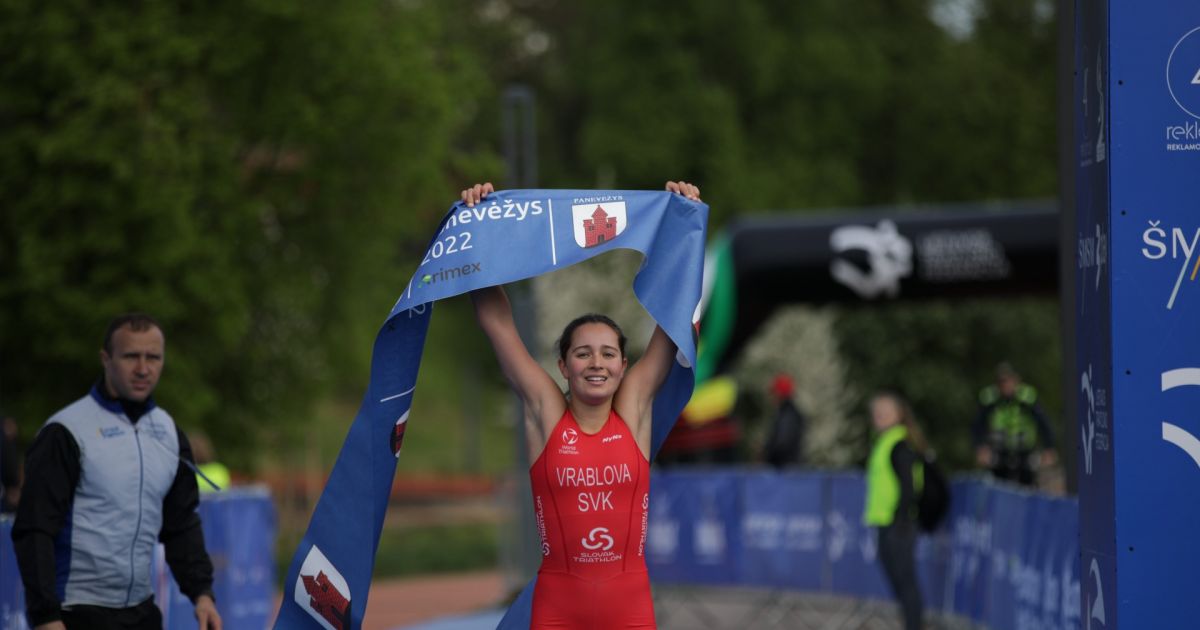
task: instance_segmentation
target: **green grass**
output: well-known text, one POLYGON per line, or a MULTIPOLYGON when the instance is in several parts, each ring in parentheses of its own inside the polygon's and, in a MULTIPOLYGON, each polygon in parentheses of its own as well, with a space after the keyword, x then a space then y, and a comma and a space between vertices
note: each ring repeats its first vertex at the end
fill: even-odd
POLYGON ((497 525, 484 523, 435 526, 385 528, 376 557, 376 563, 373 578, 378 579, 420 574, 455 572, 493 568, 498 565, 499 533, 497 525))
MULTIPOLYGON (((373 579, 384 579, 423 574, 459 572, 495 568, 499 563, 499 527, 489 523, 467 523, 446 525, 384 528, 377 553, 373 579)), ((276 580, 280 585, 285 578, 289 563, 302 535, 302 531, 286 532, 280 531, 276 546, 276 580)))

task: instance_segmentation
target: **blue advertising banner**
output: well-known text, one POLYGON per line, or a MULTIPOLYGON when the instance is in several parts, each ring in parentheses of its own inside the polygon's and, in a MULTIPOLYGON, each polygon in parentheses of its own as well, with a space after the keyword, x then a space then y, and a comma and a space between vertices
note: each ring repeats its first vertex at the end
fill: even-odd
POLYGON ((825 489, 824 479, 804 474, 778 474, 764 473, 746 473, 743 480, 741 517, 742 553, 741 575, 745 584, 772 586, 814 591, 822 588, 822 570, 825 547, 823 500, 825 489))
POLYGON ((952 509, 948 519, 953 532, 952 556, 950 576, 952 585, 948 611, 973 619, 982 619, 988 614, 989 588, 992 554, 992 535, 993 529, 990 517, 992 506, 992 493, 980 484, 963 481, 957 481, 952 484, 952 509))
POLYGON ((990 627, 1014 627, 1014 614, 1019 598, 1028 599, 1028 569, 1023 559, 1025 550, 1023 546, 1026 536, 1026 511, 1030 504, 1024 497, 1015 493, 994 493, 992 509, 988 516, 992 530, 992 537, 989 588, 989 602, 987 622, 990 627))
MULTIPOLYGON (((1110 252, 1111 235, 1109 174, 1112 167, 1113 73, 1110 69, 1109 1, 1076 3, 1075 74, 1075 136, 1078 142, 1076 177, 1077 293, 1075 371, 1078 376, 1077 402, 1080 524, 1081 561, 1095 568, 1095 581, 1089 596, 1103 600, 1101 593, 1107 591, 1110 610, 1118 591, 1115 573, 1116 529, 1114 454, 1117 445, 1113 431, 1112 398, 1114 372, 1112 307, 1114 274, 1110 252)), ((1116 620, 1101 602, 1090 619, 1102 625, 1116 620)))
MULTIPOLYGON (((1195 184, 1200 168, 1200 3, 1178 0, 1147 0, 1139 3, 1109 2, 1112 73, 1108 78, 1112 116, 1111 175, 1112 269, 1112 425, 1114 431, 1116 519, 1115 558, 1091 557, 1084 547, 1085 618, 1093 627, 1158 628, 1196 627, 1195 599, 1200 547, 1193 542, 1200 525, 1200 347, 1200 217, 1195 184), (1114 569, 1117 581, 1114 594, 1108 589, 1114 569)), ((1087 519, 1080 523, 1085 531, 1096 525, 1087 519)))
POLYGON ((738 473, 687 471, 657 474, 652 478, 651 511, 648 538, 647 564, 653 579, 701 584, 740 584, 741 530, 740 479, 738 473))
MULTIPOLYGON (((774 473, 758 471, 717 470, 655 473, 647 561, 655 583, 746 585, 888 600, 877 557, 862 554, 866 540, 874 541, 874 530, 859 527, 854 541, 847 526, 861 520, 863 478, 857 473, 774 473), (822 531, 820 549, 813 553, 813 530, 822 531), (767 548, 776 549, 787 562, 768 559, 767 548)), ((1080 609, 1099 607, 1081 597, 1077 509, 1075 500, 1040 496, 979 480, 956 480, 952 485, 953 501, 943 529, 920 540, 919 569, 927 609, 962 616, 997 630, 1076 630, 1082 627, 1080 609)), ((217 570, 215 588, 226 628, 261 628, 266 621, 274 582, 268 552, 273 546, 274 516, 268 499, 236 495, 225 500, 206 500, 202 505, 206 533, 217 570)), ((0 518, 0 630, 25 630, 22 596, 9 538, 12 522, 0 518)), ((189 604, 177 593, 160 564, 160 583, 156 588, 169 630, 195 628, 189 604)), ((517 606, 529 606, 531 592, 526 590, 517 606)), ((1092 587, 1094 576, 1084 573, 1084 590, 1092 587)), ((1093 620, 1091 628, 1108 627, 1093 620)))
MULTIPOLYGON (((274 508, 265 490, 246 489, 226 491, 205 495, 199 509, 205 533, 205 541, 215 568, 213 591, 224 626, 230 628, 266 628, 273 612, 276 586, 275 581, 274 549, 277 526, 274 508)), ((197 626, 191 602, 180 591, 160 552, 156 570, 156 598, 163 613, 165 630, 195 630, 197 626)))
POLYGON ((0 519, 0 630, 24 630, 28 629, 24 605, 24 595, 11 538, 12 520, 11 515, 2 515, 0 519))
MULTIPOLYGON (((891 595, 875 552, 876 530, 860 526, 865 485, 858 473, 778 473, 758 471, 673 471, 655 475, 647 556, 652 578, 658 584, 728 584, 825 593, 870 599, 889 599, 891 595), (700 518, 714 493, 722 493, 721 505, 739 507, 712 511, 726 522, 718 529, 728 532, 741 527, 742 548, 727 547, 734 564, 705 565, 706 550, 696 544, 696 528, 688 526, 689 520, 700 518)), ((926 608, 973 620, 995 630, 1074 630, 1080 628, 1080 598, 1078 504, 1075 500, 1042 496, 980 480, 956 480, 952 485, 953 501, 944 528, 918 542, 918 572, 926 608)))
POLYGON ((887 597, 890 593, 877 559, 877 536, 875 530, 862 524, 865 498, 865 484, 860 474, 831 474, 828 479, 828 494, 826 514, 827 536, 827 559, 829 563, 830 585, 833 591, 862 597, 875 598, 887 597))
POLYGON ((694 516, 684 485, 687 479, 672 472, 659 471, 652 475, 646 557, 647 568, 653 580, 668 583, 683 583, 689 579, 687 567, 695 563, 683 560, 690 552, 690 544, 685 546, 683 540, 685 525, 690 523, 694 516))

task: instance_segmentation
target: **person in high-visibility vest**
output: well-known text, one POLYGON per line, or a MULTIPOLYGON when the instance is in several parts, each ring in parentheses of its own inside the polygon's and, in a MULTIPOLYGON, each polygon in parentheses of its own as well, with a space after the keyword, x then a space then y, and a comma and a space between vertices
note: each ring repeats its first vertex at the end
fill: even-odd
POLYGON ((196 480, 201 493, 205 494, 225 490, 231 486, 231 477, 229 469, 223 464, 215 460, 215 451, 207 435, 197 431, 191 439, 196 468, 196 480))
POLYGON ((1038 392, 1034 387, 1023 382, 1014 368, 1009 363, 1000 363, 996 369, 996 383, 982 389, 979 395, 979 412, 972 426, 972 436, 976 451, 976 459, 979 467, 990 468, 996 477, 1028 486, 1034 485, 1036 480, 1034 459, 1037 455, 1037 466, 1053 466, 1057 460, 1053 435, 1046 416, 1038 401, 1038 392))
POLYGON ((878 392, 870 400, 870 413, 877 435, 867 462, 865 507, 863 520, 865 525, 877 528, 878 554, 883 570, 901 610, 906 630, 919 630, 922 622, 923 604, 918 582, 914 555, 917 536, 917 499, 922 489, 924 478, 923 461, 919 454, 926 450, 926 444, 910 406, 900 395, 892 392, 878 392))

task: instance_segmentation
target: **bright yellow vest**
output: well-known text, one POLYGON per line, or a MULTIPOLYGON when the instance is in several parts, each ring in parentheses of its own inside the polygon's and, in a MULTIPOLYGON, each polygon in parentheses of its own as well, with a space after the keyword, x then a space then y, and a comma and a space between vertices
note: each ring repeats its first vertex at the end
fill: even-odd
POLYGON ((997 387, 993 385, 985 388, 979 393, 980 404, 992 407, 988 420, 988 431, 1003 438, 1003 448, 1032 450, 1037 444, 1039 438, 1036 421, 1028 409, 1037 401, 1037 390, 1031 386, 1023 383, 1018 386, 1013 399, 1002 400, 997 387))
MULTIPOLYGON (((231 479, 229 470, 223 464, 216 462, 210 462, 198 465, 199 470, 222 490, 226 490, 230 487, 231 479)), ((201 493, 213 492, 217 491, 199 475, 197 475, 197 482, 201 493)))
MULTIPOLYGON (((867 526, 881 527, 890 525, 894 520, 900 497, 900 482, 892 466, 891 455, 896 445, 907 438, 907 429, 902 425, 897 424, 883 431, 877 438, 867 462, 866 497, 863 521, 867 526)), ((913 466, 913 478, 915 494, 919 494, 923 486, 923 468, 918 460, 913 466)))

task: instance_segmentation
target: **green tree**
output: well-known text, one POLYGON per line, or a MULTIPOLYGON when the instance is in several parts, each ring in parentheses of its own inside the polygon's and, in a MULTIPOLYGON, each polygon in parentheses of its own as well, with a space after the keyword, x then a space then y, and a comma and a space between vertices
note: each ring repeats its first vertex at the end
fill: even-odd
MULTIPOLYGON (((1056 189, 1054 90, 1055 17, 1044 0, 987 0, 959 31, 935 21, 933 0, 904 0, 852 4, 830 0, 714 3, 697 0, 665 4, 617 1, 504 3, 486 40, 493 77, 532 85, 538 97, 545 185, 654 188, 670 176, 699 181, 712 208, 712 229, 746 212, 1054 196, 1056 189)), ((1016 362, 1043 391, 1052 409, 1057 409, 1058 331, 1054 304, 1035 300, 1008 305, 993 303, 907 305, 843 313, 836 331, 849 364, 852 388, 861 398, 880 385, 899 388, 912 397, 938 443, 960 465, 968 462, 967 431, 978 389, 1001 357, 1016 362)), ((848 439, 860 441, 865 455, 866 423, 855 424, 848 439)))
POLYGON ((203 426, 231 461, 246 464, 263 440, 285 437, 316 396, 362 386, 373 335, 448 198, 448 173, 495 164, 487 158, 460 158, 474 143, 461 135, 473 107, 461 87, 479 78, 470 53, 458 51, 451 12, 434 4, 355 1, 323 6, 274 1, 90 6, 80 2, 39 3, 4 0, 0 8, 0 117, 7 132, 0 141, 0 348, 4 357, 22 357, 0 367, 0 400, 30 428, 81 393, 96 376, 100 332, 111 315, 136 308, 160 318, 168 338, 168 367, 157 398, 187 427, 203 426))

